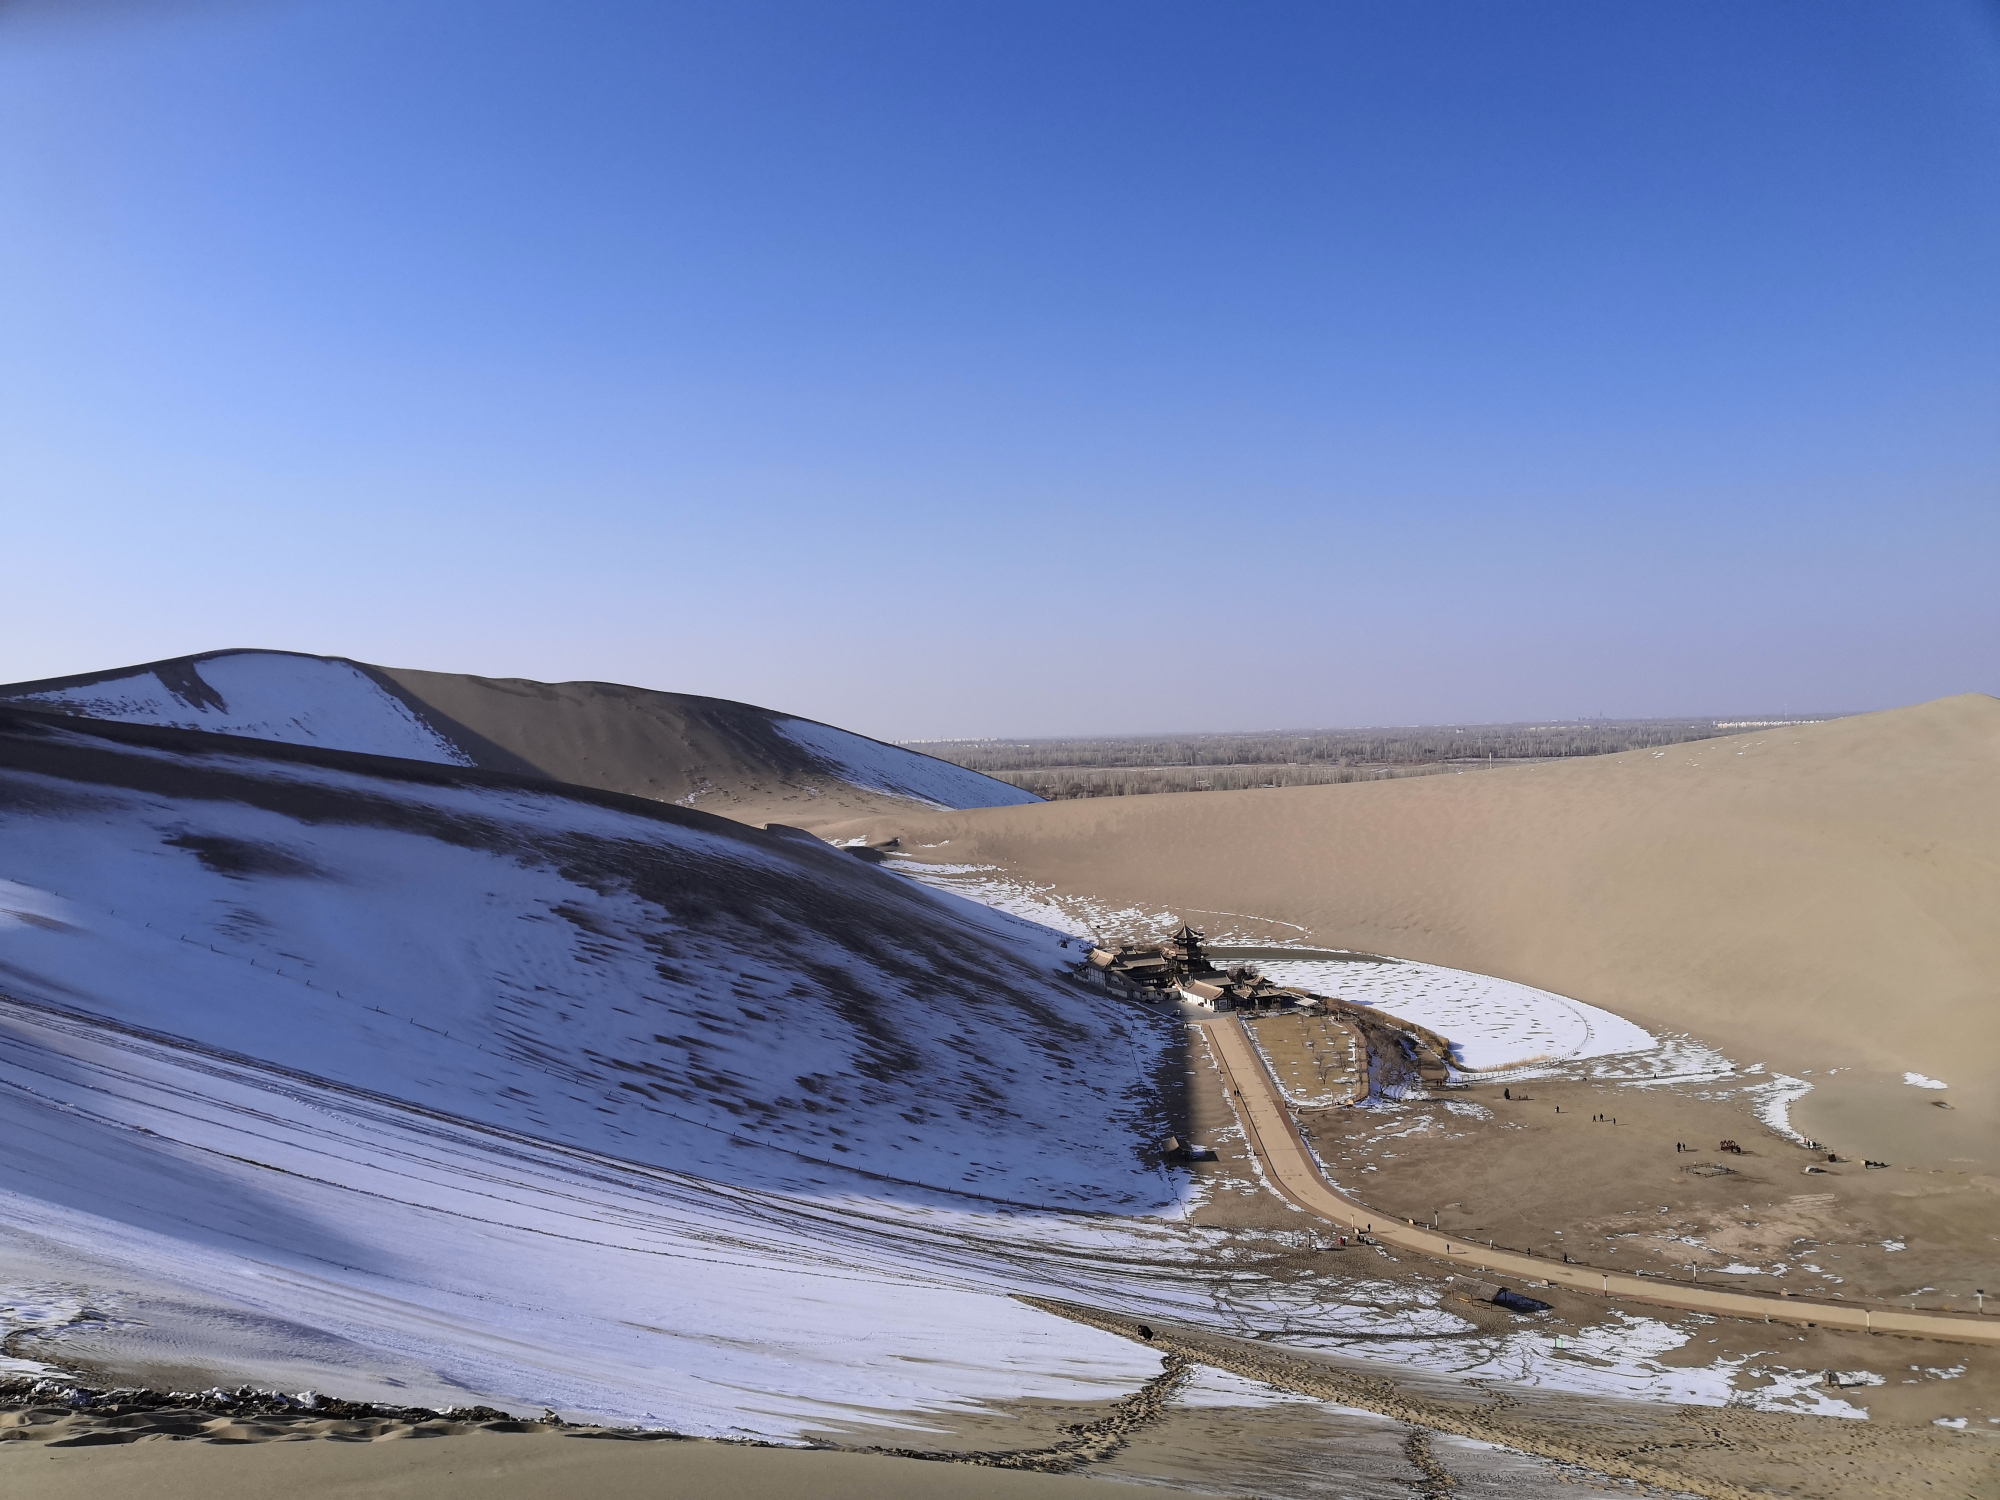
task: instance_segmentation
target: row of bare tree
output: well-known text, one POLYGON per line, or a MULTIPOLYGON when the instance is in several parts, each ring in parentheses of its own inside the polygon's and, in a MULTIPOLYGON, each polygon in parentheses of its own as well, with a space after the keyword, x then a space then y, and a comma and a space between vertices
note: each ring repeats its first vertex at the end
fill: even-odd
POLYGON ((1189 790, 1205 780, 1212 789, 1319 784, 1430 770, 1587 756, 1688 742, 1730 733, 1712 718, 1298 731, 1248 732, 1040 740, 924 742, 924 752, 1050 796, 1042 787, 1122 785, 1121 791, 1077 791, 1055 795, 1121 795, 1144 791, 1189 790), (1206 775, 1166 774, 1201 771, 1206 775))

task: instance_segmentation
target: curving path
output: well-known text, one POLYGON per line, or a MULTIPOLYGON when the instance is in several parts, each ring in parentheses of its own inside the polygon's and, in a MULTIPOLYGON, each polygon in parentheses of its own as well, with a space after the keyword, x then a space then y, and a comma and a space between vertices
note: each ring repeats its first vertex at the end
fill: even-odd
POLYGON ((1381 1243, 1444 1261, 1463 1273, 1485 1273, 1540 1280, 1568 1289, 1659 1306, 1756 1321, 1771 1321, 2000 1346, 2000 1318, 1927 1314, 1710 1289, 1571 1264, 1466 1243, 1441 1232, 1378 1215, 1332 1186, 1320 1171, 1276 1085, 1238 1018, 1232 1016, 1196 1022, 1205 1032, 1247 1136, 1273 1187, 1292 1203, 1343 1228, 1368 1232, 1381 1243))

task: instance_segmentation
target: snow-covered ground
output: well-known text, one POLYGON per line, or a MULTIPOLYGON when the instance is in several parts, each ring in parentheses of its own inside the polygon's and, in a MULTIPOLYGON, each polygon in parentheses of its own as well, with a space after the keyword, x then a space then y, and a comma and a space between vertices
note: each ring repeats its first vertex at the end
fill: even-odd
POLYGON ((1041 799, 1001 781, 935 758, 814 721, 777 717, 772 726, 819 761, 828 772, 856 786, 893 796, 912 799, 937 808, 960 809, 1021 805, 1037 802, 1041 799))
POLYGON ((353 665, 341 661, 281 652, 243 651, 202 658, 182 676, 165 677, 149 669, 83 686, 19 695, 8 700, 25 706, 57 708, 96 718, 181 728, 449 764, 471 764, 471 759, 353 665))
POLYGON ((1647 1030, 1597 1007, 1508 980, 1406 960, 1388 962, 1289 960, 1259 963, 1260 970, 1277 983, 1372 1006, 1434 1030, 1452 1042, 1454 1062, 1466 1070, 1487 1071, 1652 1051, 1660 1044, 1647 1030))
MULTIPOLYGON (((66 729, 0 736, 0 1331, 24 1335, 63 1326, 101 1341, 193 1327, 174 1359, 236 1378, 423 1405, 481 1400, 523 1411, 784 1439, 858 1417, 905 1419, 997 1399, 1121 1396, 1158 1371, 1156 1355, 1015 1301, 1025 1291, 1367 1354, 1391 1339, 1399 1363, 1594 1388, 1678 1396, 1696 1377, 1660 1365, 1652 1339, 1582 1361, 1515 1336, 1488 1337, 1441 1307, 1436 1291, 1330 1273, 1291 1282, 1255 1270, 1235 1233, 1183 1222, 1188 1179, 1147 1156, 1163 1129, 1153 1082, 1173 1024, 1064 980, 1064 934, 1022 917, 943 897, 825 847, 677 813, 621 811, 577 795, 220 753, 150 751, 66 729)), ((1694 1400, 1742 1389, 1731 1375, 1694 1400)))
MULTIPOLYGON (((947 910, 920 889, 822 847, 664 811, 650 818, 547 792, 408 782, 250 756, 179 756, 60 733, 92 766, 86 785, 30 768, 0 773, 0 1200, 10 1235, 61 1248, 46 1273, 90 1262, 147 1285, 164 1283, 425 1376, 428 1395, 715 1432, 791 1436, 857 1407, 901 1411, 1030 1393, 1069 1398, 1122 1394, 1158 1368, 1128 1344, 1021 1307, 1006 1290, 1084 1291, 1096 1260, 1158 1259, 1183 1184, 1141 1156, 1160 1131, 1148 1071, 1165 1038, 1059 980, 1053 958, 995 913, 947 910), (1169 1216, 1119 1221, 1063 1211, 1084 1209, 1169 1216)), ((11 1328, 50 1323, 49 1276, 0 1290, 11 1328)))
POLYGON ((1424 1365, 1479 1380, 1502 1380, 1526 1386, 1685 1405, 1737 1405, 1759 1410, 1866 1419, 1867 1411, 1826 1392, 1821 1384, 1825 1371, 1797 1369, 1773 1362, 1775 1352, 1719 1358, 1706 1366, 1670 1366, 1663 1359, 1692 1341, 1693 1330, 1714 1320, 1700 1317, 1669 1321, 1617 1311, 1605 1322, 1563 1336, 1563 1348, 1555 1348, 1555 1335, 1530 1325, 1516 1330, 1491 1344, 1466 1345, 1459 1360, 1427 1359, 1424 1365))
MULTIPOLYGON (((889 1201, 836 1185, 810 1197, 735 1187, 683 1172, 646 1170, 403 1104, 356 1095, 204 1052, 7 1005, 0 1009, 0 1127, 9 1143, 0 1208, 9 1227, 234 1308, 248 1327, 310 1329, 318 1339, 377 1354, 372 1366, 428 1374, 423 1389, 385 1390, 364 1365, 344 1376, 374 1398, 446 1404, 477 1401, 719 1435, 791 1437, 860 1409, 912 1413, 1028 1393, 1059 1399, 1111 1399, 1156 1373, 1158 1362, 1130 1343, 1030 1310, 1004 1292, 1102 1293, 1119 1262, 1167 1231, 1139 1225, 1108 1235, 1076 1216, 1038 1215, 1012 1233, 1044 1242, 1048 1253, 1013 1270, 1020 1248, 991 1215, 945 1199, 889 1201)), ((75 1292, 39 1297, 9 1322, 43 1327, 79 1312, 75 1292)))
MULTIPOLYGON (((1771 1076, 1768 1081, 1750 1085, 1745 1091, 1753 1100, 1753 1112, 1766 1127, 1800 1144, 1806 1144, 1807 1138, 1792 1125, 1790 1119, 1790 1109, 1815 1086, 1806 1080, 1779 1073, 1771 1076)), ((1743 1070, 1748 1075, 1762 1074, 1765 1066, 1760 1063, 1743 1070)))

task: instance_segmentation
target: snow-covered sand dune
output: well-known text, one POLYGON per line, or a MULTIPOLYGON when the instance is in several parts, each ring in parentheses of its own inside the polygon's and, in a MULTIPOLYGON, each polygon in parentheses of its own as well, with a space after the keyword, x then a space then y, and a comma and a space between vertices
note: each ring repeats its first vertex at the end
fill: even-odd
POLYGON ((818 722, 794 718, 776 718, 773 726, 826 768, 852 785, 944 809, 965 809, 1032 804, 1041 800, 1032 794, 960 766, 818 722))
POLYGON ((0 702, 72 715, 523 773, 717 811, 758 823, 824 813, 829 806, 918 804, 934 810, 1034 804, 1039 799, 997 779, 847 730, 742 703, 599 683, 552 684, 383 668, 344 659, 249 649, 218 652, 64 679, 0 686, 0 702))
POLYGON ((146 733, 0 719, 0 1191, 13 1232, 138 1279, 166 1282, 361 1355, 349 1386, 384 1368, 424 1370, 430 1394, 713 1431, 790 1435, 855 1405, 904 1411, 981 1395, 1122 1393, 1157 1367, 1116 1340, 1028 1311, 999 1292, 1061 1289, 1063 1258, 1135 1253, 1159 1228, 1104 1233, 1071 1210, 1170 1211, 1182 1187, 1145 1154, 1162 1129, 1152 1073, 1170 1037, 1094 1005, 1056 976, 1054 935, 1039 947, 826 846, 682 812, 447 769, 367 775, 296 753, 187 752, 146 733))
POLYGON ((1103 1145, 1156 1133, 1142 1067, 1160 1038, 1096 1013, 1046 955, 1028 956, 904 882, 821 846, 670 809, 613 806, 528 785, 476 785, 479 772, 406 780, 244 755, 169 755, 62 731, 14 739, 3 871, 19 915, 5 931, 5 980, 14 993, 571 1144, 738 1181, 794 1182, 788 1151, 925 1187, 1045 1205, 1154 1206, 1172 1195, 1136 1148, 1103 1145))
POLYGON ((282 652, 244 651, 214 654, 190 663, 141 668, 62 686, 9 694, 7 702, 115 721, 173 727, 448 764, 470 765, 473 759, 352 662, 282 652))
POLYGON ((244 1375, 340 1384, 344 1394, 444 1405, 482 1401, 720 1435, 794 1436, 861 1410, 913 1412, 1027 1393, 1058 1399, 1115 1398, 1158 1370, 1131 1344, 1030 1310, 997 1290, 1098 1294, 1126 1255, 1163 1252, 1138 1228, 1107 1237, 1073 1216, 1034 1216, 1046 1253, 1029 1261, 987 1216, 963 1204, 894 1202, 833 1188, 811 1197, 730 1186, 682 1172, 651 1170, 186 1047, 0 1002, 0 1127, 9 1141, 0 1209, 10 1227, 212 1302, 243 1323, 244 1375), (255 1350, 317 1344, 349 1352, 316 1369, 276 1368, 255 1350))

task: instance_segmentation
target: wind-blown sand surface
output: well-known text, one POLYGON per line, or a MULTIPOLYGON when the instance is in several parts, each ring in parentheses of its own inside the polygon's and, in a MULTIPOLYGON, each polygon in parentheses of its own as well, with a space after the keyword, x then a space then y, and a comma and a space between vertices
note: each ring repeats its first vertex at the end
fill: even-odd
POLYGON ((1988 1168, 2000 1127, 2000 700, 1971 694, 1902 710, 1557 765, 1462 776, 1270 791, 1176 794, 946 813, 906 813, 814 826, 828 838, 890 840, 909 858, 985 866, 1113 907, 1171 911, 1219 930, 1397 955, 1514 980, 1592 1003, 1661 1032, 1690 1032, 1745 1064, 1758 1060, 1815 1084, 1791 1113, 1800 1130, 1854 1152, 1899 1161, 1970 1158, 1988 1168), (1905 1084, 1906 1072, 1948 1084, 1944 1092, 1905 1084))

